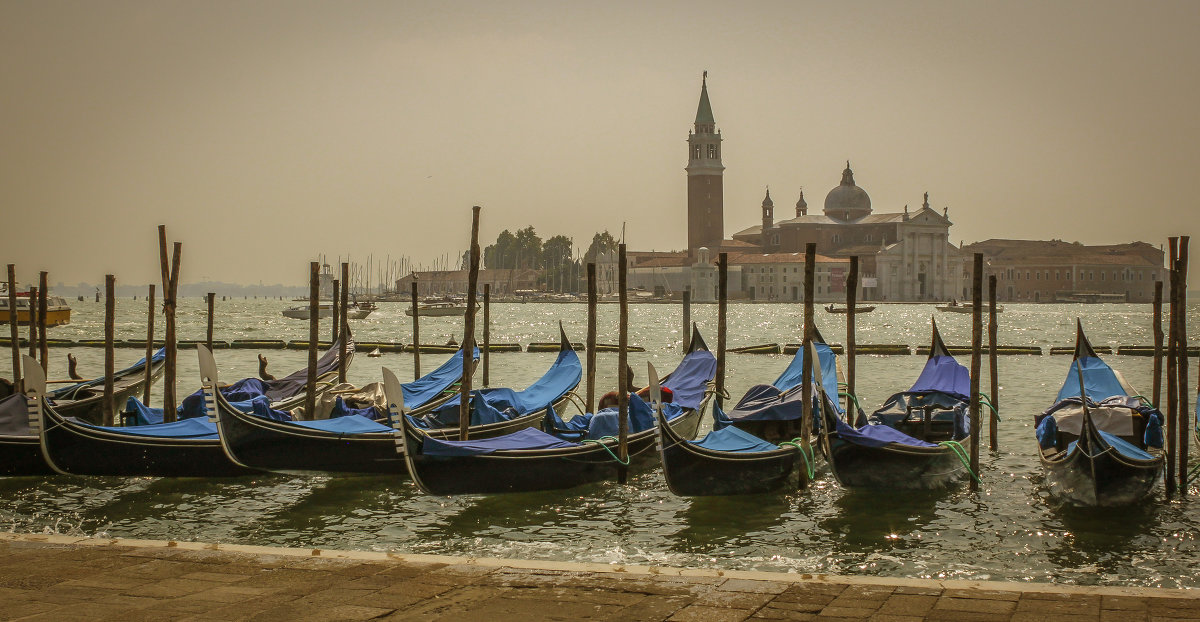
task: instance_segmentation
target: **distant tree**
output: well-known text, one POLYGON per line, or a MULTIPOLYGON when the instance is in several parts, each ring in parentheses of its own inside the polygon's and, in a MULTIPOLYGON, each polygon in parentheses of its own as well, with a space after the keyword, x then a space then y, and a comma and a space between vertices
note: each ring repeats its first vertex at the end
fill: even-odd
POLYGON ((541 259, 542 253, 542 241, 531 225, 516 232, 515 238, 516 256, 512 267, 526 269, 538 269, 542 267, 541 259))
POLYGON ((606 230, 604 232, 595 234, 591 243, 584 255, 584 264, 595 262, 598 255, 602 253, 616 251, 618 244, 616 239, 606 230))
POLYGON ((544 277, 549 289, 560 292, 564 291, 566 284, 566 278, 572 262, 573 246, 573 240, 562 235, 557 235, 548 239, 542 246, 542 264, 544 271, 544 277))
POLYGON ((495 243, 484 248, 483 261, 485 267, 490 269, 513 268, 516 254, 516 237, 506 229, 499 234, 495 243))

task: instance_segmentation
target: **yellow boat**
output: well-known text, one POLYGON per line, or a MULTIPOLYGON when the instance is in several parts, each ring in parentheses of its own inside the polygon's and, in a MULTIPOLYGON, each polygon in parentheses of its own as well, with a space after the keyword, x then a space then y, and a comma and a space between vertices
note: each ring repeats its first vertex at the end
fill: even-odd
MULTIPOLYGON (((47 295, 46 326, 50 327, 68 324, 70 320, 71 309, 65 299, 60 296, 47 295)), ((30 324, 30 296, 28 292, 17 292, 17 325, 26 326, 30 324)), ((9 302, 6 283, 0 283, 0 324, 8 324, 10 320, 9 302)))

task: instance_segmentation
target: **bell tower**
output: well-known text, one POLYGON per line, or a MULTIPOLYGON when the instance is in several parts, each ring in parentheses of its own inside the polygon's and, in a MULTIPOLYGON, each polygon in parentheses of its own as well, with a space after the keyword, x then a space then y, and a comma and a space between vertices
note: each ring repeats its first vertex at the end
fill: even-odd
POLYGON ((719 249, 724 236, 723 217, 723 166, 721 162, 721 135, 716 127, 706 87, 707 70, 705 71, 694 126, 688 137, 689 158, 686 170, 688 178, 688 244, 689 258, 695 260, 698 248, 705 247, 716 253, 719 249))

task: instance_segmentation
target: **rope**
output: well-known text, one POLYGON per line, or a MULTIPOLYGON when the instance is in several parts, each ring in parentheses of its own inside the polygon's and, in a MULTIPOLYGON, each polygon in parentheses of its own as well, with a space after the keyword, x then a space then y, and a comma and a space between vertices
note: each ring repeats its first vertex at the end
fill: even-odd
POLYGON ((987 394, 981 391, 979 394, 980 401, 991 409, 992 413, 996 415, 996 419, 998 422, 1002 421, 998 413, 998 411, 987 394))
POLYGON ((863 410, 856 395, 846 392, 839 392, 839 398, 844 397, 850 397, 853 401, 855 405, 858 410, 863 410))
POLYGON ((815 451, 810 448, 806 451, 804 446, 797 442, 801 439, 797 438, 790 441, 785 441, 779 444, 780 447, 787 446, 792 446, 797 448, 804 459, 807 476, 809 480, 815 479, 815 451), (808 452, 812 452, 811 458, 808 452))
POLYGON ((1130 397, 1141 400, 1144 404, 1151 408, 1156 408, 1156 406, 1147 398, 1139 394, 1140 395, 1134 395, 1130 397))
MULTIPOLYGON (((1200 474, 1200 463, 1192 467, 1188 474, 1186 481, 1189 484, 1195 480, 1200 474)), ((1181 486, 1181 490, 1186 489, 1186 486, 1181 486)))
POLYGON ((623 461, 617 456, 611 450, 603 441, 608 440, 612 440, 614 441, 619 440, 615 437, 611 436, 604 436, 599 439, 587 439, 582 441, 582 443, 590 443, 597 444, 605 450, 612 458, 615 461, 623 466, 628 466, 630 462, 629 458, 623 461))
POLYGON ((942 441, 937 444, 949 448, 954 452, 973 479, 978 483, 983 483, 978 475, 971 469, 967 453, 959 441, 949 440, 951 441, 942 441))

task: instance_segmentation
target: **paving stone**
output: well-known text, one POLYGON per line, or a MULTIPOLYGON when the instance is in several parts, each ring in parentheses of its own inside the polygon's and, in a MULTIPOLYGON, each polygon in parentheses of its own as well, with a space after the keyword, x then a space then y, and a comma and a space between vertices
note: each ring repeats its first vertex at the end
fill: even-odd
POLYGON ((934 609, 993 614, 1009 614, 1015 610, 1017 603, 1013 601, 1004 600, 961 598, 940 598, 935 605, 934 609))
POLYGON ((923 615, 932 609, 938 600, 936 596, 909 594, 892 594, 877 610, 879 614, 887 615, 916 616, 923 615))
POLYGON ((755 620, 779 620, 802 621, 809 621, 817 619, 817 615, 810 613, 803 613, 780 609, 768 606, 757 611, 748 619, 755 620))
POLYGON ((937 587, 926 587, 902 585, 895 587, 893 594, 919 595, 940 596, 944 590, 937 587))
POLYGON ((726 591, 779 594, 785 592, 791 585, 787 583, 766 581, 739 579, 728 579, 724 583, 720 584, 719 589, 726 591))
POLYGON ((926 618, 923 616, 903 615, 893 614, 877 613, 866 619, 870 622, 922 622, 926 618))
POLYGON ((699 594, 693 602, 697 605, 756 610, 774 599, 774 595, 768 593, 734 592, 719 590, 712 590, 699 594))
POLYGON ((1056 617, 1060 615, 1090 615, 1094 619, 1099 616, 1101 602, 1099 598, 1086 598, 1067 600, 1049 600, 1029 598, 1024 595, 1017 604, 1016 612, 1021 613, 1028 613, 1042 615, 1048 617, 1056 617))
POLYGON ((1110 595, 1104 595, 1101 600, 1101 610, 1122 610, 1145 611, 1149 610, 1148 600, 1142 597, 1110 595))
POLYGON ((735 609, 697 605, 690 605, 681 609, 669 618, 669 622, 740 622, 750 617, 754 611, 747 609, 735 609))
POLYGON ((625 622, 659 622, 666 619, 690 603, 690 597, 675 595, 645 595, 642 600, 633 605, 625 607, 617 612, 613 619, 625 622))
POLYGON ((1109 609, 1105 610, 1101 610, 1099 618, 1100 622, 1148 622, 1150 618, 1149 610, 1135 610, 1127 609, 1123 610, 1117 609, 1109 609))
POLYGON ((1016 601, 1022 598, 1023 593, 1016 591, 991 590, 981 589, 977 590, 971 589, 947 589, 940 595, 944 598, 965 598, 979 600, 983 599, 990 600, 995 600, 1016 601))
POLYGON ((865 620, 877 612, 875 607, 851 607, 827 606, 820 611, 818 619, 831 618, 846 618, 858 620, 865 620))

